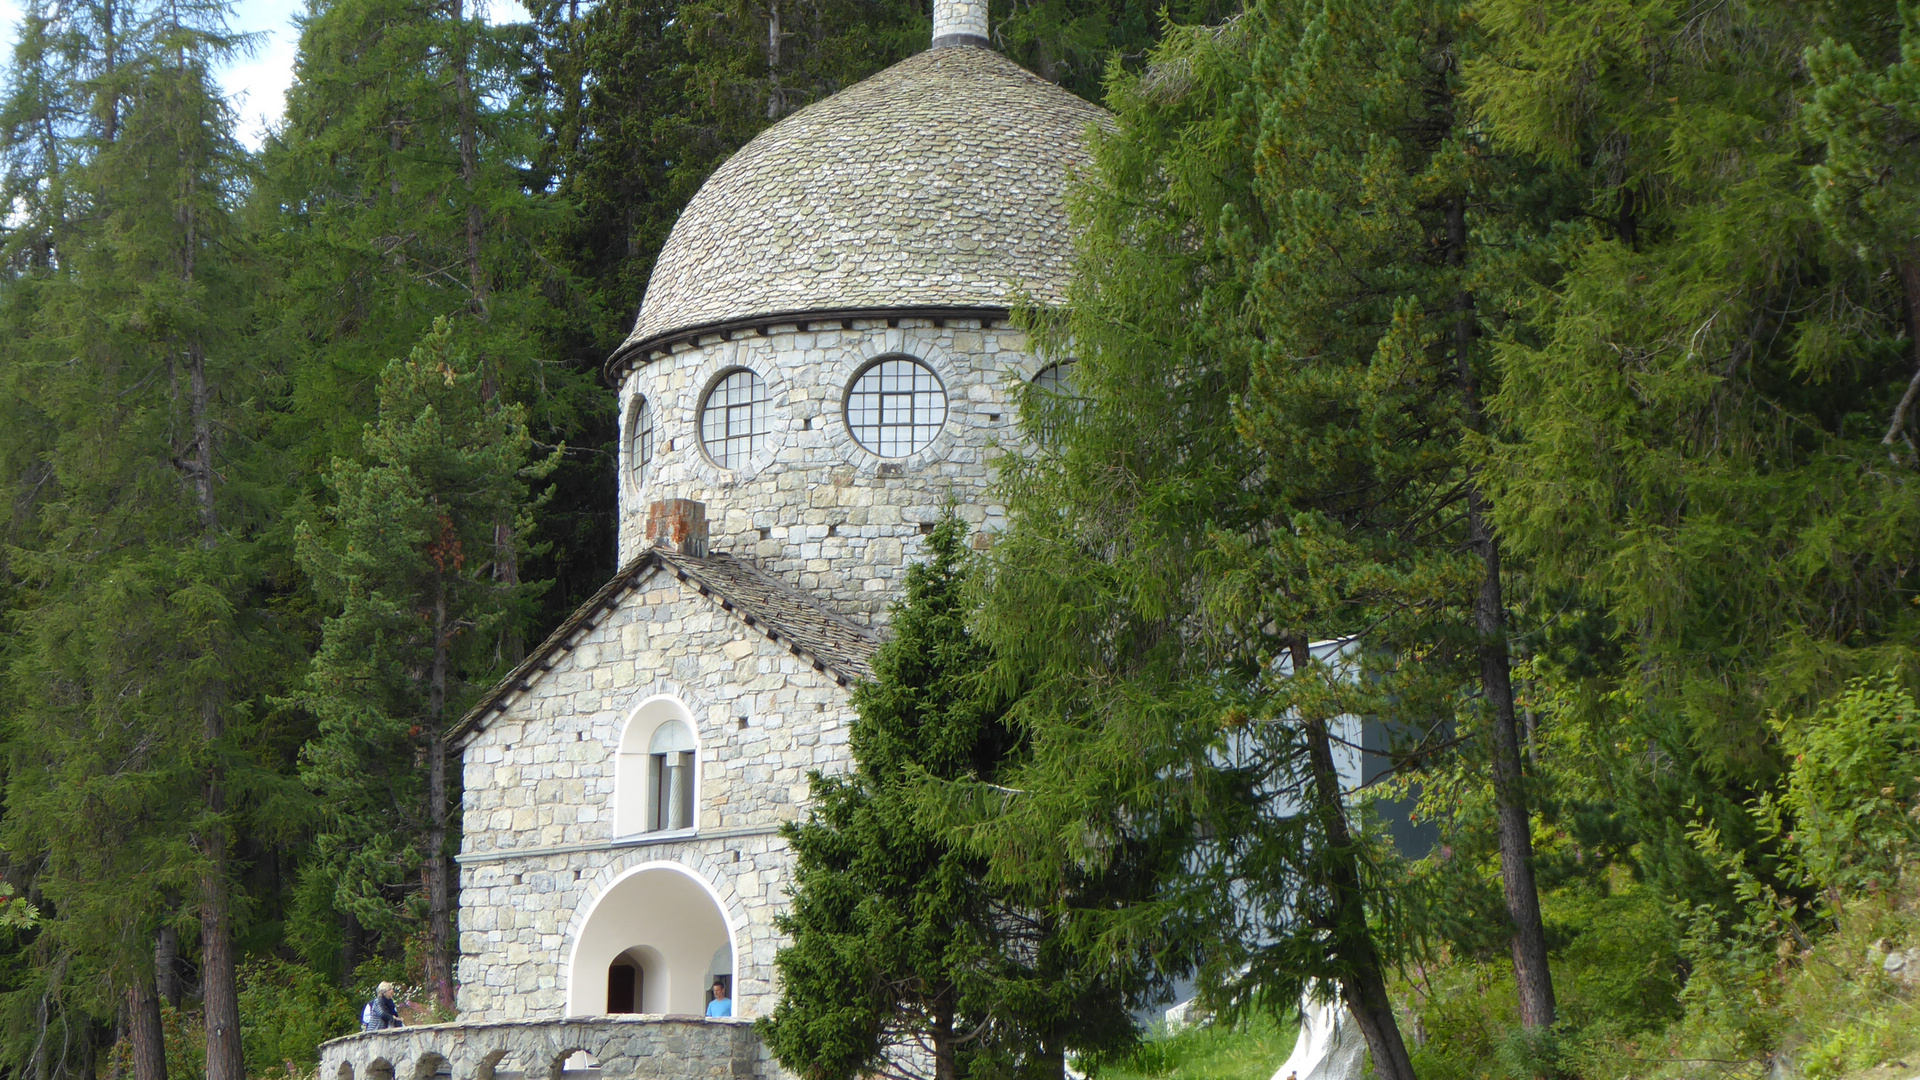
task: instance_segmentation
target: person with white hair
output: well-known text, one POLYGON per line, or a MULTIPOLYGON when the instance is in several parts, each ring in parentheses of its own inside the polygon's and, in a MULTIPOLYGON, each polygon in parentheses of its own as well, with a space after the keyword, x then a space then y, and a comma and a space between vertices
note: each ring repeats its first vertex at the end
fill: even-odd
POLYGON ((376 1031, 404 1027, 404 1023, 399 1016, 393 997, 395 989, 393 983, 383 981, 378 986, 375 996, 363 1008, 361 1022, 363 1031, 376 1031))

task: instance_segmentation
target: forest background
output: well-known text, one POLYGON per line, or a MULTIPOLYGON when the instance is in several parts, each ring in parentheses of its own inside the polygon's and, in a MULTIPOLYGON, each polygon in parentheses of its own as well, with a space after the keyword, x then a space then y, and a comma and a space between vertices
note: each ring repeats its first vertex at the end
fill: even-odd
MULTIPOLYGON (((1198 976, 1222 1019, 1293 1010, 1303 972, 1352 983, 1411 1049, 1384 1076, 1755 1075, 1779 1061, 1820 1080, 1920 1051, 1911 987, 1886 960, 1920 941, 1910 854, 1920 833, 1914 409, 1920 374, 1920 15, 1901 4, 1525 0, 1265 0, 1249 7, 1038 0, 994 7, 996 47, 1120 118, 1076 204, 1083 258, 1067 310, 1024 314, 1043 344, 1078 355, 1073 402, 1028 402, 1034 445, 1002 474, 1015 527, 965 578, 973 685, 1010 741, 995 779, 1036 797, 989 817, 965 781, 906 763, 894 810, 1004 886, 1076 897, 1059 874, 1099 853, 1204 834, 1248 839, 1199 875, 1159 868, 1110 918, 1059 911, 1087 963, 1150 959, 1198 976), (1325 717, 1345 710, 1392 719, 1401 737, 1380 792, 1414 799, 1443 844, 1408 861, 1370 819, 1275 819, 1216 751, 1253 740, 1267 779, 1310 782, 1325 717), (1314 682, 1309 640, 1363 640, 1367 680, 1314 682)), ((487 24, 459 0, 314 0, 281 127, 249 153, 209 72, 243 44, 210 0, 42 0, 22 17, 3 108, 6 276, 0 282, 4 809, 0 814, 0 1074, 31 1078, 298 1073, 382 978, 414 986, 423 1009, 452 1009, 459 789, 446 731, 473 698, 613 571, 614 418, 598 365, 625 333, 666 230, 709 171, 762 127, 923 47, 930 20, 913 0, 543 0, 527 22, 487 24)))

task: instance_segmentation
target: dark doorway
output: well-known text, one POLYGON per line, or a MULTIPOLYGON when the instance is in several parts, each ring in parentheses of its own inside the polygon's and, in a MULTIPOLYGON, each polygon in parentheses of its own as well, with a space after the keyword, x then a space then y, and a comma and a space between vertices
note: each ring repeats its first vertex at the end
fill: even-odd
POLYGON ((641 972, 629 961, 620 958, 610 966, 608 973, 607 1014, 627 1014, 640 1012, 638 1006, 641 999, 641 972))

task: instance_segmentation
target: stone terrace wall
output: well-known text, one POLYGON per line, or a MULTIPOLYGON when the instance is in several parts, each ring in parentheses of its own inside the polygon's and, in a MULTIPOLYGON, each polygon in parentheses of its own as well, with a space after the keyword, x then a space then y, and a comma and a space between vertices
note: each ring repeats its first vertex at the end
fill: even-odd
POLYGON ((637 1016, 551 1022, 454 1023, 359 1034, 329 1041, 320 1047, 319 1080, 434 1080, 435 1076, 461 1080, 562 1080, 563 1067, 574 1053, 583 1051, 598 1060, 597 1070, 564 1069, 566 1080, 645 1078, 652 1080, 778 1080, 786 1075, 766 1052, 749 1020, 637 1016))
POLYGON ((628 371, 620 392, 628 433, 639 394, 651 403, 655 454, 646 469, 634 470, 632 437, 621 440, 621 561, 640 551, 649 502, 684 497, 705 503, 713 550, 744 556, 831 608, 863 623, 882 622, 927 526, 939 520, 950 498, 961 517, 978 529, 999 530, 1005 510, 986 498, 996 447, 1018 441, 1016 386, 1046 365, 1028 352, 1024 333, 1010 328, 980 329, 978 322, 903 319, 892 329, 882 320, 854 320, 852 328, 799 331, 791 324, 725 341, 716 336, 628 371), (846 391, 871 360, 890 355, 913 356, 933 370, 946 390, 948 413, 941 433, 927 448, 904 458, 882 458, 856 443, 845 421, 846 391), (722 470, 701 449, 697 418, 707 390, 728 370, 744 366, 767 383, 771 417, 766 453, 746 469, 722 470))

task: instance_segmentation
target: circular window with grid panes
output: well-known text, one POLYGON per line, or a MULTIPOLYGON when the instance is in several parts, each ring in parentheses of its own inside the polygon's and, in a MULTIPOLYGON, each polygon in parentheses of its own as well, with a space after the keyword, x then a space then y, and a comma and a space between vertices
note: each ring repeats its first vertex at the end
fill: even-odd
POLYGON ((944 424, 947 413, 947 396, 938 378, 930 368, 914 359, 892 356, 869 365, 857 375, 846 396, 846 421, 853 438, 864 448, 881 457, 897 458, 912 455, 931 444, 944 424))
POLYGON ((766 384, 755 372, 747 369, 734 369, 723 376, 708 393, 701 410, 700 427, 702 444, 712 461, 723 468, 741 469, 765 448, 770 427, 770 409, 766 384))

